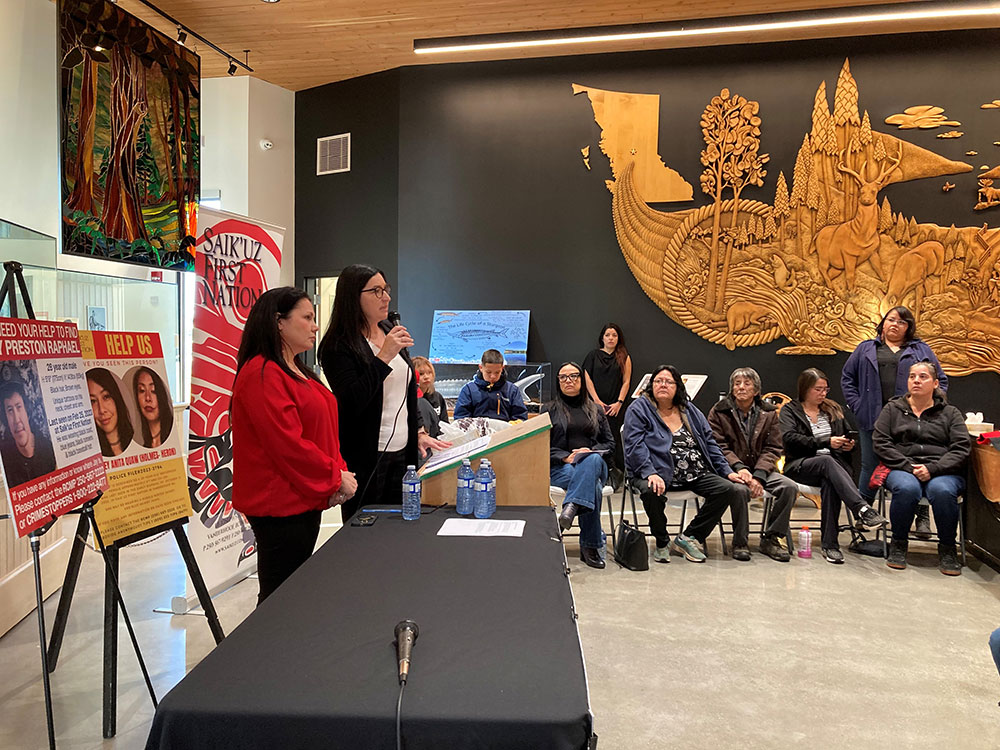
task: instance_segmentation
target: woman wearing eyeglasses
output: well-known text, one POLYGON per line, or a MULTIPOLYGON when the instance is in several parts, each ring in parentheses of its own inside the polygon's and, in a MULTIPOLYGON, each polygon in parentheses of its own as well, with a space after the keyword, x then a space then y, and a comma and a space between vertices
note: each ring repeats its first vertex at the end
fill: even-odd
POLYGON ((885 519, 864 501, 851 477, 849 456, 855 445, 855 440, 848 438, 848 428, 841 406, 827 397, 829 386, 827 375, 815 368, 808 368, 799 375, 797 387, 798 398, 783 405, 779 419, 786 456, 784 473, 795 481, 805 485, 819 486, 821 491, 821 544, 824 557, 830 563, 841 564, 845 561, 839 545, 839 522, 841 503, 845 503, 864 525, 871 527, 882 525, 885 519))
MULTIPOLYGON (((670 563, 670 551, 684 556, 688 561, 700 563, 707 559, 702 546, 727 509, 737 503, 747 504, 750 491, 728 463, 716 442, 706 417, 688 399, 679 371, 671 365, 660 365, 653 371, 651 380, 643 394, 627 408, 624 423, 624 443, 625 463, 640 494, 656 544, 652 559, 661 563, 670 563), (670 541, 666 528, 665 493, 669 490, 689 490, 703 498, 705 502, 683 532, 670 541)), ((733 553, 735 559, 750 560, 749 552, 743 548, 733 553)))
POLYGON ((358 264, 345 268, 338 278, 333 309, 328 329, 319 346, 319 357, 325 377, 338 400, 341 448, 345 460, 357 477, 359 492, 342 506, 343 520, 348 520, 364 503, 401 504, 402 478, 408 464, 417 464, 418 453, 447 448, 449 444, 431 438, 420 424, 416 382, 410 358, 404 350, 415 342, 402 325, 391 326, 387 321, 391 289, 381 271, 371 266, 358 264))
POLYGON ((604 546, 604 535, 600 522, 602 489, 609 473, 603 455, 614 448, 614 440, 605 414, 592 400, 583 384, 584 370, 573 361, 562 365, 558 372, 558 391, 556 397, 542 410, 549 413, 552 424, 550 436, 550 483, 563 489, 566 493, 559 519, 560 526, 564 531, 571 527, 574 517, 579 517, 580 535, 580 559, 589 566, 600 569, 606 566, 599 552, 604 546))

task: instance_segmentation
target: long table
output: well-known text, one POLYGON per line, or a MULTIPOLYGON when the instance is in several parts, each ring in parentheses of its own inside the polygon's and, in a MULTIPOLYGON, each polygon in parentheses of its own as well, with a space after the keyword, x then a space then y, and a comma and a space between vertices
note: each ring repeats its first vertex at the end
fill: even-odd
POLYGON ((452 506, 404 523, 398 514, 382 514, 372 527, 345 526, 162 699, 153 721, 146 750, 342 748, 348 750, 395 748, 395 709, 399 691, 393 629, 401 619, 416 620, 420 631, 402 704, 402 737, 406 750, 454 748, 586 748, 591 740, 592 722, 582 653, 556 518, 549 507, 499 508, 493 518, 526 520, 523 538, 436 536, 445 518, 457 517, 452 506))

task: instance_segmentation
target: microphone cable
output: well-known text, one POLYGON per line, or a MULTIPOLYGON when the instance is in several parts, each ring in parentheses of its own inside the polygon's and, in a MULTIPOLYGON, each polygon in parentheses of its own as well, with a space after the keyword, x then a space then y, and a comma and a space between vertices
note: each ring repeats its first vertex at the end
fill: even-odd
POLYGON ((396 709, 396 746, 397 750, 402 750, 401 729, 401 707, 404 689, 406 685, 406 680, 400 683, 400 689, 396 709))

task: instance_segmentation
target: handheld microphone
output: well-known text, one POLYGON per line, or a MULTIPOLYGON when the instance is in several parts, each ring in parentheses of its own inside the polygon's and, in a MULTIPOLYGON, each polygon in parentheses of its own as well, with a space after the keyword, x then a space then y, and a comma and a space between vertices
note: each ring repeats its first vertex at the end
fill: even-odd
POLYGON ((407 680, 413 646, 419 634, 419 628, 414 621, 408 619, 399 622, 395 627, 395 642, 399 667, 399 683, 404 684, 407 680))
POLYGON ((388 311, 387 320, 390 325, 390 329, 401 324, 401 317, 397 310, 388 311))

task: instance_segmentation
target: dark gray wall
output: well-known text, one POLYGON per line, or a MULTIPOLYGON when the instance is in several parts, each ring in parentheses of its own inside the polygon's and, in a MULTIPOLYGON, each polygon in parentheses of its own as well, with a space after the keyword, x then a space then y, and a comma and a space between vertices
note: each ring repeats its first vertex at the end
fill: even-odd
MULTIPOLYGON (((1000 111, 982 111, 978 105, 1000 95, 995 33, 965 32, 920 35, 418 67, 310 90, 297 96, 297 272, 300 278, 358 261, 384 263, 392 254, 389 225, 398 232, 398 306, 422 354, 427 347, 434 308, 532 309, 528 358, 556 362, 581 358, 594 346, 601 324, 611 320, 623 325, 638 374, 663 361, 712 376, 697 403, 709 406, 735 366, 749 364, 762 372, 766 389, 792 392, 798 371, 815 364, 830 373, 839 400, 839 373, 847 354, 826 357, 779 357, 774 353, 786 341, 731 352, 705 341, 672 322, 644 294, 624 263, 613 229, 609 193, 603 182, 612 174, 596 143, 601 135, 586 95, 572 96, 571 83, 622 91, 660 94, 660 156, 695 186, 694 206, 708 202, 699 190, 700 113, 723 86, 761 103, 763 151, 771 154, 765 188, 745 190, 743 197, 771 201, 779 168, 790 180, 795 154, 810 123, 813 98, 820 81, 826 80, 830 98, 846 56, 875 127, 952 157, 994 165, 1000 155, 1000 111), (380 174, 359 176, 370 195, 341 195, 332 178, 306 179, 315 152, 302 153, 316 135, 341 132, 323 118, 337 118, 359 143, 378 142, 388 151, 399 148, 396 165, 380 153, 380 174), (887 115, 916 104, 937 104, 963 123, 964 139, 936 140, 936 131, 904 131, 880 123, 887 115), (590 145, 592 172, 583 167, 580 148, 590 145), (398 93, 396 113, 386 113, 391 91, 398 93), (969 148, 978 148, 980 157, 964 157, 969 148), (398 204, 398 218, 384 209, 398 204)), ((896 211, 940 224, 979 225, 990 217, 974 213, 975 173, 948 178, 960 187, 946 195, 939 190, 944 178, 890 186, 884 191, 896 211)), ((984 408, 1000 419, 995 373, 957 379, 951 393, 958 406, 984 408)), ((671 211, 690 204, 659 206, 671 211)))
POLYGON ((341 268, 361 259, 385 270, 391 284, 396 282, 398 235, 399 96, 399 71, 389 71, 298 92, 295 101, 295 199, 296 244, 300 242, 297 232, 302 232, 301 247, 296 250, 296 276, 300 287, 304 278, 336 275, 341 268), (316 177, 316 139, 346 132, 351 133, 351 172, 316 177))

